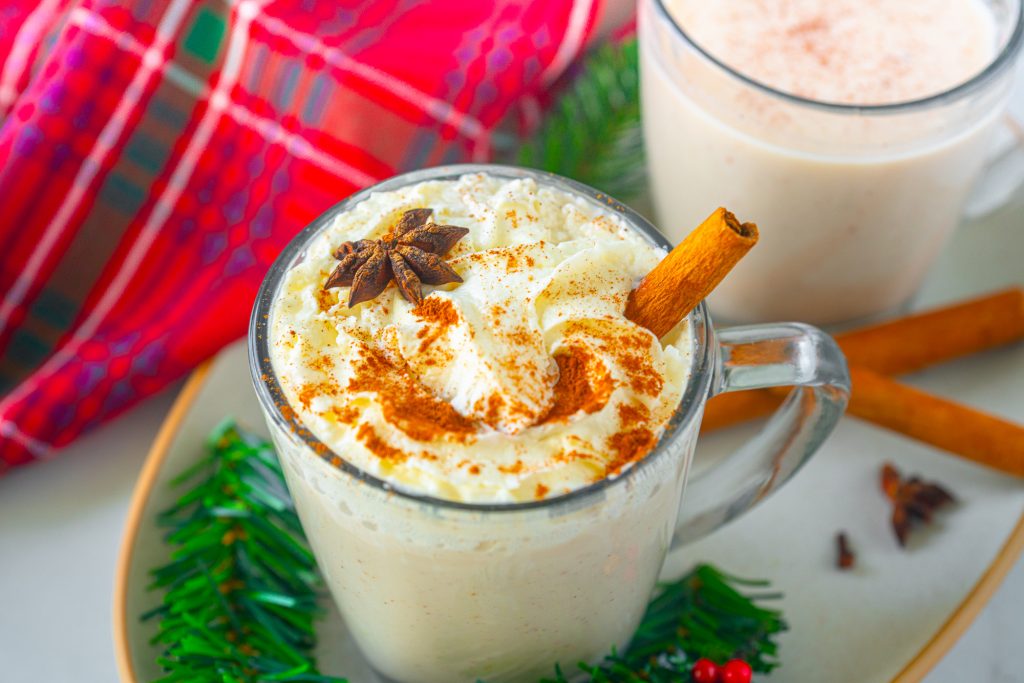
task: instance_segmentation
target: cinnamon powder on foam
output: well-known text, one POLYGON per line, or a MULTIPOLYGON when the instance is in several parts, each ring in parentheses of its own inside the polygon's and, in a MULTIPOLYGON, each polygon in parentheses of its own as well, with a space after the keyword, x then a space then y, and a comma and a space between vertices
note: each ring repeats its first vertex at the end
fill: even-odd
POLYGON ((550 410, 541 422, 543 423, 564 420, 581 410, 586 413, 596 412, 605 406, 614 388, 614 383, 603 363, 582 345, 574 345, 568 347, 564 353, 560 353, 555 356, 559 371, 559 377, 554 387, 554 399, 550 410))
POLYGON ((432 324, 422 328, 416 336, 421 340, 419 351, 424 352, 445 333, 447 329, 459 322, 459 313, 449 299, 435 296, 428 296, 412 310, 413 314, 422 320, 432 324))
POLYGON ((478 430, 475 422, 461 415, 449 404, 433 395, 409 370, 407 366, 394 363, 381 351, 367 344, 355 366, 355 372, 346 389, 351 392, 371 392, 377 395, 380 402, 384 419, 398 428, 414 439, 429 442, 446 436, 465 442, 478 430))
MULTIPOLYGON (((367 347, 365 356, 359 361, 355 376, 347 387, 348 391, 369 391, 378 394, 385 420, 412 438, 427 442, 446 437, 465 442, 478 432, 481 425, 457 412, 450 404, 436 397, 405 368, 394 364, 379 350, 367 347)), ((573 345, 555 356, 559 371, 552 406, 540 423, 567 420, 577 412, 594 413, 606 406, 615 384, 603 363, 582 345, 573 345)), ((654 446, 657 440, 653 431, 643 425, 650 418, 646 405, 619 405, 618 413, 622 429, 608 439, 607 446, 610 457, 605 467, 605 476, 617 474, 626 466, 643 458, 654 446)), ((395 462, 406 459, 407 454, 387 443, 369 425, 361 425, 356 435, 371 452, 383 460, 395 462)), ((427 298, 434 303, 424 314, 449 325, 458 321, 457 314, 447 299, 427 298)), ((647 364, 638 363, 634 368, 638 375, 630 378, 630 382, 649 383, 652 370, 647 364)), ((636 345, 630 343, 629 356, 639 361, 636 345)))
MULTIPOLYGON (((428 443, 445 437, 466 443, 478 430, 478 425, 472 420, 460 414, 448 403, 433 395, 410 370, 406 364, 393 362, 379 349, 367 343, 354 369, 354 375, 346 388, 350 392, 366 391, 377 394, 384 419, 414 439, 428 443)), ((458 323, 458 313, 448 299, 428 296, 414 311, 416 315, 435 324, 427 329, 428 333, 421 336, 423 345, 428 346, 444 333, 445 328, 458 323)), ((377 434, 373 428, 364 424, 356 432, 357 437, 371 453, 384 460, 396 462, 406 459, 409 454, 389 444, 377 434)), ((348 413, 346 422, 354 421, 359 416, 348 413)))
MULTIPOLYGON (((467 443, 482 427, 481 423, 460 414, 448 403, 432 394, 405 365, 393 362, 381 351, 368 343, 346 390, 374 392, 379 398, 384 419, 414 439, 427 442, 446 438, 467 443)), ((591 413, 600 411, 607 403, 616 385, 603 362, 583 344, 573 344, 554 356, 558 369, 551 407, 538 423, 566 421, 578 412, 591 413)), ((620 430, 607 441, 608 458, 604 476, 619 474, 625 466, 643 458, 654 446, 657 440, 653 431, 644 426, 650 416, 646 405, 619 405, 620 430)), ((651 395, 657 395, 664 381, 651 363, 648 338, 642 333, 622 335, 620 330, 601 339, 602 351, 612 351, 629 376, 627 380, 633 389, 651 395)), ((418 318, 432 324, 420 330, 421 351, 432 345, 452 326, 459 322, 459 313, 448 298, 428 297, 412 311, 418 318)), ((361 425, 356 435, 371 453, 385 461, 400 462, 409 455, 386 442, 368 425, 361 425)), ((357 417, 356 412, 346 412, 342 421, 353 422, 357 417)), ((546 495, 546 491, 537 493, 538 499, 546 495)), ((484 416, 483 423, 488 424, 492 421, 484 416)))
POLYGON ((613 456, 606 466, 606 476, 620 473, 625 466, 641 459, 656 445, 657 440, 653 432, 645 426, 650 417, 649 409, 644 404, 623 404, 618 407, 618 412, 621 430, 609 439, 608 446, 613 456))

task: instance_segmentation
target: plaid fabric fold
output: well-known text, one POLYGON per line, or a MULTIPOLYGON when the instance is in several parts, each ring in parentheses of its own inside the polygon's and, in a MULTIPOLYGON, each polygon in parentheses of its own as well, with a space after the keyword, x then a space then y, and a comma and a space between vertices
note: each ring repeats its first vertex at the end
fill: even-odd
POLYGON ((245 332, 254 294, 269 264, 289 238, 321 212, 355 190, 402 170, 455 161, 488 159, 494 129, 520 97, 537 93, 567 67, 593 32, 600 0, 347 0, 342 2, 146 0, 127 2, 36 0, 0 4, 0 255, 0 472, 44 457, 177 378, 245 332))

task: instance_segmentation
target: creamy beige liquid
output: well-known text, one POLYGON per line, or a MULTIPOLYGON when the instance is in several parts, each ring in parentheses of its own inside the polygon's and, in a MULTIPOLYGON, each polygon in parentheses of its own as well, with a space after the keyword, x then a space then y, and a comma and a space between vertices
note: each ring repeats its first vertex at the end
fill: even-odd
POLYGON ((934 95, 968 80, 984 69, 992 59, 996 41, 993 17, 983 0, 763 0, 667 0, 670 13, 697 44, 735 70, 777 90, 814 100, 862 105, 901 102, 934 95))
MULTIPOLYGON (((984 94, 958 105, 872 116, 826 111, 769 95, 737 79, 696 52, 654 8, 653 0, 644 0, 640 19, 643 112, 655 204, 662 229, 677 241, 711 209, 721 204, 761 227, 761 242, 709 299, 718 318, 745 321, 793 319, 826 324, 873 315, 900 306, 912 296, 958 219, 971 185, 982 167, 988 134, 1003 102, 1003 92, 984 94)), ((783 92, 819 101, 864 105, 903 102, 941 93, 973 77, 993 59, 997 45, 993 16, 981 0, 734 0, 727 2, 668 0, 666 9, 692 40, 716 58, 746 76, 783 92)))

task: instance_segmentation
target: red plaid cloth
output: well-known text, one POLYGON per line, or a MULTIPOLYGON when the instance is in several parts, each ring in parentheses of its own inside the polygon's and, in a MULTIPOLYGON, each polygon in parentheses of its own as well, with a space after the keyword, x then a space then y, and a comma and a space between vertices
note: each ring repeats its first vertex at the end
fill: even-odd
POLYGON ((569 64, 592 33, 601 0, 242 0, 238 1, 138 0, 131 2, 24 0, 0 4, 0 375, 0 471, 41 458, 174 380, 244 333, 254 295, 268 265, 291 236, 321 212, 351 192, 403 169, 490 156, 492 131, 517 99, 550 83, 569 64))

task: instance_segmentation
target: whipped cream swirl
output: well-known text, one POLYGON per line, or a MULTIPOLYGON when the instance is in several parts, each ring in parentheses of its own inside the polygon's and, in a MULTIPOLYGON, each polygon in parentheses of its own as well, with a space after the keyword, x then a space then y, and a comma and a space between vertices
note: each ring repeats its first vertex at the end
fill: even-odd
POLYGON ((352 465, 412 492, 465 502, 513 502, 550 498, 622 472, 650 450, 679 403, 690 369, 691 335, 685 322, 662 340, 623 317, 624 302, 633 287, 665 254, 596 203, 526 179, 503 179, 477 173, 449 181, 431 181, 372 195, 336 218, 309 245, 302 261, 288 272, 272 310, 272 362, 293 411, 320 440, 352 465), (425 300, 417 307, 404 300, 393 285, 375 299, 347 309, 348 287, 323 291, 323 284, 336 263, 331 251, 345 241, 384 236, 405 210, 423 207, 433 209, 435 222, 469 227, 469 232, 446 257, 464 283, 424 289, 425 300))

